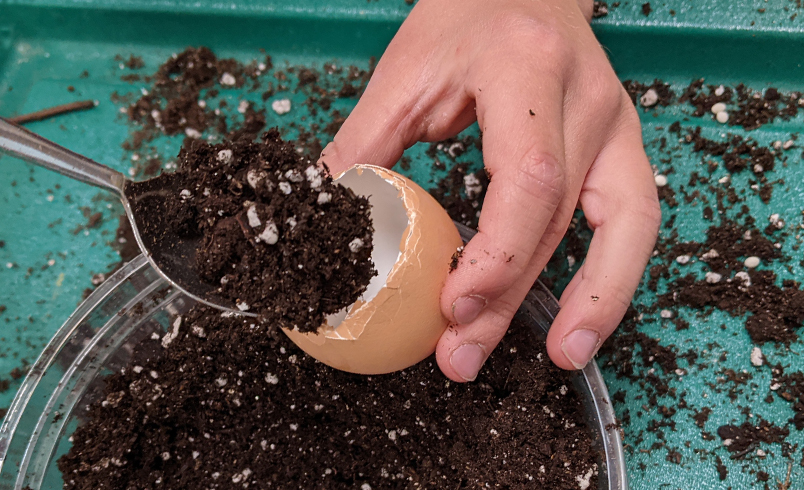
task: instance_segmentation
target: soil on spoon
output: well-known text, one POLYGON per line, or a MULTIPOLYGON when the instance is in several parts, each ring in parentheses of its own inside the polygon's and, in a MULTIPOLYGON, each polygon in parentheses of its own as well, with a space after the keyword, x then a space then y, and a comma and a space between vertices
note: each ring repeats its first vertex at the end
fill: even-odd
POLYGON ((200 307, 175 320, 167 335, 153 337, 139 345, 126 369, 105 379, 105 392, 88 408, 88 421, 74 432, 72 449, 58 461, 67 490, 145 488, 182 489, 196 488, 405 489, 506 488, 597 489, 597 454, 582 416, 583 406, 572 388, 571 375, 553 367, 540 342, 525 325, 515 322, 474 383, 455 384, 444 378, 432 357, 404 371, 384 376, 361 376, 333 370, 305 355, 277 330, 244 318, 223 318, 218 311, 200 307))
MULTIPOLYGON (((150 181, 155 188, 167 185, 172 194, 154 210, 153 200, 131 200, 134 206, 139 215, 155 217, 152 223, 143 222, 144 234, 161 233, 164 226, 186 239, 201 238, 194 263, 190 264, 202 280, 215 287, 216 293, 232 301, 240 310, 257 313, 262 320, 273 325, 307 332, 317 330, 327 316, 350 305, 359 298, 376 272, 371 261, 373 230, 368 199, 357 196, 348 188, 334 182, 327 169, 298 154, 294 145, 281 140, 277 130, 270 130, 258 144, 245 139, 213 145, 189 138, 179 154, 179 169, 171 174, 164 174, 150 181), (147 227, 158 228, 149 233, 147 227)), ((137 193, 147 195, 148 187, 138 188, 137 193)))

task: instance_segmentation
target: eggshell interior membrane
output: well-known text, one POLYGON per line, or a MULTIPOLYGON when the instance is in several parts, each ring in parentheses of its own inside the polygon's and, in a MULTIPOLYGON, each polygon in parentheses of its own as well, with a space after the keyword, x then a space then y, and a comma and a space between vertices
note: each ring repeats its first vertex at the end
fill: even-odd
POLYGON ((440 312, 440 293, 447 276, 452 255, 462 243, 457 230, 444 209, 426 191, 409 179, 392 171, 370 165, 358 165, 338 176, 337 181, 370 200, 372 221, 375 229, 372 259, 378 272, 361 298, 343 312, 330 316, 317 333, 301 333, 297 331, 285 330, 290 339, 311 356, 335 369, 364 374, 383 374, 406 368, 422 360, 434 352, 436 344, 449 322, 440 312))

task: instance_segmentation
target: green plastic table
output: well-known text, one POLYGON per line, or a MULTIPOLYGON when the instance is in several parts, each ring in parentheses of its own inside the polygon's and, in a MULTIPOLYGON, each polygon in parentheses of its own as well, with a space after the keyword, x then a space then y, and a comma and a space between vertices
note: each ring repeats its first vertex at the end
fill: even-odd
MULTIPOLYGON (((293 64, 318 66, 329 60, 366 67, 371 56, 379 56, 412 7, 401 0, 238 0, 231 2, 205 0, 0 0, 0 115, 10 116, 77 100, 98 99, 97 108, 28 125, 30 129, 123 172, 132 166, 131 154, 120 147, 130 130, 111 94, 137 93, 145 83, 123 83, 117 55, 137 54, 147 63, 141 73, 151 73, 171 54, 189 45, 207 45, 220 55, 247 61, 262 57, 261 47, 271 54, 276 65, 293 64)), ((789 371, 800 371, 804 365, 798 354, 803 345, 762 347, 767 365, 755 368, 748 359, 753 345, 744 328, 744 319, 717 312, 706 316, 682 308, 674 313, 690 322, 691 329, 678 332, 656 311, 640 323, 639 330, 682 353, 690 348, 700 353, 699 366, 680 376, 663 375, 678 392, 685 391, 689 405, 669 418, 675 428, 663 427, 664 446, 654 447, 657 432, 646 430, 666 418, 649 404, 640 383, 617 377, 617 370, 600 359, 611 393, 622 392, 624 401, 615 402, 618 415, 631 415, 623 425, 631 484, 633 489, 733 489, 766 488, 756 477, 758 469, 769 473, 768 488, 778 488, 792 462, 791 488, 803 488, 804 470, 801 465, 804 436, 787 422, 794 415, 789 404, 777 398, 766 403, 771 375, 767 364, 783 363, 789 371), (747 421, 743 408, 792 431, 787 440, 796 447, 789 455, 777 444, 759 446, 766 456, 754 453, 734 461, 718 437, 707 441, 691 416, 704 406, 714 410, 703 430, 714 434, 719 425, 747 421), (749 373, 752 380, 738 389, 734 401, 725 390, 713 390, 725 368, 749 373), (719 480, 714 460, 719 456, 729 469, 726 481, 719 480)), ((3 156, 0 162, 0 311, 0 379, 33 362, 44 344, 78 304, 94 273, 105 272, 120 259, 112 244, 121 206, 100 191, 3 156), (100 226, 86 229, 87 214, 102 213, 100 226)), ((804 86, 804 9, 798 0, 667 0, 653 3, 649 17, 642 14, 642 2, 623 2, 593 24, 621 78, 650 83, 656 77, 671 83, 678 94, 693 79, 705 77, 708 83, 793 90, 804 86)), ((717 139, 725 130, 710 118, 689 119, 690 106, 641 110, 647 152, 660 173, 670 173, 670 186, 682 185, 700 165, 700 156, 684 146, 669 164, 660 161, 659 144, 670 124, 681 119, 686 126, 702 125, 704 134, 717 139)), ((769 204, 751 201, 754 216, 760 224, 775 212, 794 227, 801 222, 804 174, 798 149, 771 176, 786 179, 769 204)), ((682 203, 675 209, 664 208, 666 221, 674 215, 680 240, 702 240, 708 224, 701 217, 700 204, 682 203)), ((414 163, 407 173, 427 188, 442 176, 420 145, 408 151, 414 163)), ((788 139, 803 128, 801 118, 767 125, 749 135, 762 144, 788 139)), ((157 151, 166 158, 176 154, 181 137, 158 139, 157 151)), ((281 118, 268 110, 269 124, 283 126, 306 115, 302 108, 281 118)), ((801 265, 794 259, 788 269, 778 265, 779 279, 802 277, 801 265)), ((656 298, 643 284, 634 303, 649 307, 656 298)), ((557 296, 566 282, 562 267, 550 269, 557 296)), ((0 394, 0 407, 7 407, 20 380, 12 381, 9 389, 0 394)), ((474 149, 460 158, 479 168, 481 157, 474 149)), ((790 238, 784 246, 787 254, 801 240, 790 238)), ((288 93, 296 108, 302 107, 300 94, 288 93)), ((658 397, 658 405, 673 404, 671 396, 658 397)), ((745 186, 748 174, 733 177, 745 186)), ((657 364, 639 374, 662 370, 657 364)), ((256 93, 250 95, 256 104, 264 104, 256 93)))

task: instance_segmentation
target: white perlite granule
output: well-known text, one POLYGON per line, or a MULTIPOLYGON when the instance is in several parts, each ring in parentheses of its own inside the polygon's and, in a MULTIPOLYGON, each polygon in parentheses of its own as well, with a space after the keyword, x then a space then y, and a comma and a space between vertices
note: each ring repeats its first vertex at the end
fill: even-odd
POLYGON ((247 210, 247 217, 249 225, 253 228, 260 227, 262 223, 257 213, 256 206, 252 204, 247 210))
POLYGON ((241 303, 236 303, 237 308, 241 311, 245 311, 249 310, 250 306, 247 303, 243 302, 239 302, 241 303))
POLYGON ((778 229, 783 229, 785 225, 785 222, 781 219, 779 214, 778 213, 774 213, 769 217, 769 221, 771 225, 772 225, 778 229))
POLYGON ((707 272, 705 276, 705 280, 707 283, 714 284, 719 283, 722 279, 722 275, 718 273, 714 272, 707 272))
POLYGON ((249 101, 243 100, 239 103, 237 110, 240 114, 245 114, 248 109, 250 105, 249 101))
POLYGON ((236 85, 236 79, 234 76, 227 72, 225 72, 221 77, 220 82, 222 85, 227 86, 232 86, 236 85))
POLYGON ((751 350, 750 356, 750 360, 752 365, 756 367, 763 366, 764 362, 763 354, 760 347, 756 346, 751 350))
POLYGON ((330 193, 326 192, 322 192, 318 194, 317 202, 320 206, 321 205, 331 202, 332 195, 330 193))
POLYGON ((273 221, 269 221, 266 226, 262 233, 258 236, 259 240, 267 244, 272 245, 277 243, 279 237, 278 233, 278 229, 276 225, 273 221))
POLYGON ((275 375, 271 373, 268 373, 265 378, 266 382, 270 384, 274 385, 278 384, 279 380, 279 378, 275 375))
POLYGON ((285 173, 285 177, 290 181, 295 183, 299 183, 303 181, 305 179, 304 178, 298 170, 295 169, 291 169, 293 170, 290 170, 285 173))
POLYGON ((585 475, 577 475, 576 478, 580 490, 586 490, 590 487, 591 483, 591 479, 594 474, 594 468, 590 468, 585 475))
POLYGON ((702 260, 707 261, 719 257, 719 253, 714 249, 710 249, 708 252, 704 253, 701 257, 702 260))
POLYGON ((652 107, 657 104, 659 99, 658 94, 655 89, 651 88, 643 94, 640 98, 640 104, 644 107, 652 107))
POLYGON ((356 238, 350 242, 348 246, 350 250, 352 253, 356 253, 361 249, 363 248, 364 244, 363 240, 360 239, 360 238, 356 238))
POLYGON ((482 186, 480 181, 475 174, 470 174, 465 176, 464 177, 464 181, 465 191, 467 198, 472 199, 480 195, 482 191, 482 186))
POLYGON ((281 191, 286 195, 288 195, 292 193, 292 186, 287 182, 279 182, 278 186, 281 191))
POLYGON ((161 344, 163 348, 167 348, 170 344, 178 335, 179 331, 182 321, 182 316, 178 316, 172 325, 172 328, 169 332, 165 334, 161 340, 161 344))
MULTIPOLYGON (((267 173, 263 171, 248 170, 247 175, 247 181, 250 187, 256 189, 260 182, 267 178, 267 173)), ((269 190, 273 186, 269 186, 269 190)))
POLYGON ((305 171, 305 175, 307 179, 310 184, 311 188, 318 189, 323 183, 323 178, 321 170, 317 167, 311 164, 305 171))
POLYGON ((201 138, 202 134, 197 130, 193 128, 186 128, 185 131, 185 135, 190 138, 197 139, 201 138))
POLYGON ((280 99, 272 102, 271 108, 279 115, 287 114, 291 109, 291 101, 288 99, 280 99))
POLYGON ((759 257, 755 256, 751 256, 751 257, 746 258, 744 263, 745 267, 752 269, 757 267, 759 266, 761 261, 759 257))
POLYGON ((668 180, 666 176, 661 174, 654 176, 655 185, 658 187, 663 187, 667 185, 668 184, 668 180))
POLYGON ((726 111, 727 107, 725 103, 721 102, 718 102, 713 105, 711 109, 711 112, 716 115, 722 112, 726 111))
POLYGON ((231 164, 233 157, 233 153, 231 149, 223 149, 218 152, 216 158, 219 163, 226 164, 231 164))
POLYGON ((688 255, 680 255, 682 256, 677 256, 675 260, 679 264, 684 265, 690 262, 692 256, 688 255))
POLYGON ((748 273, 744 271, 740 271, 735 274, 735 278, 736 280, 740 280, 742 283, 743 287, 747 287, 752 285, 751 279, 749 274, 748 273))

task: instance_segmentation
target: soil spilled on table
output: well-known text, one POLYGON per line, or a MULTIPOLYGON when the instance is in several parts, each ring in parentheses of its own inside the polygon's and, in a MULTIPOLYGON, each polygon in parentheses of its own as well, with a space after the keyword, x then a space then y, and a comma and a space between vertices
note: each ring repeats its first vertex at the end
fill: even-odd
POLYGON ((432 357, 404 371, 384 376, 362 376, 336 371, 308 357, 276 330, 242 318, 224 318, 216 311, 201 307, 173 321, 171 332, 140 344, 127 368, 105 379, 105 392, 88 408, 89 421, 75 431, 71 451, 58 461, 67 489, 128 488, 291 488, 364 489, 417 488, 440 489, 495 487, 512 488, 597 489, 596 453, 582 416, 583 407, 571 384, 571 375, 554 367, 536 338, 525 325, 515 323, 474 383, 456 384, 442 377, 432 357))
POLYGON ((262 320, 272 325, 312 332, 325 322, 325 317, 355 302, 376 273, 371 262, 373 231, 368 200, 357 196, 348 188, 334 182, 327 169, 300 155, 292 144, 282 141, 277 130, 270 130, 258 144, 245 139, 213 145, 189 138, 179 154, 179 168, 175 173, 163 175, 134 188, 135 194, 146 196, 153 189, 167 186, 171 193, 155 210, 154 200, 129 196, 137 215, 163 218, 142 222, 143 234, 158 236, 166 228, 187 239, 201 238, 193 268, 202 280, 214 286, 216 293, 232 301, 240 310, 258 313, 262 320))

